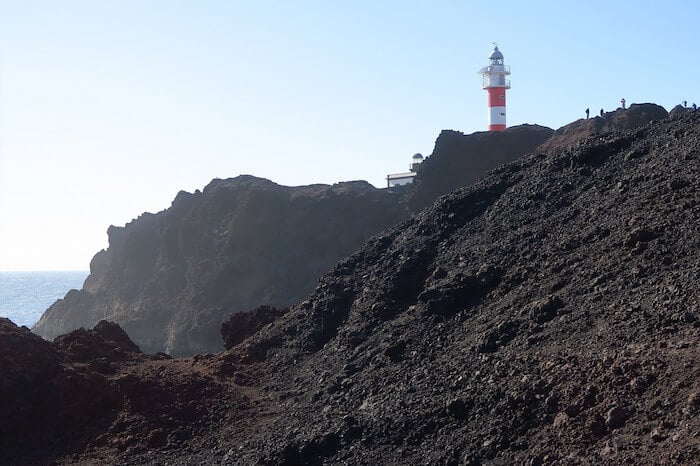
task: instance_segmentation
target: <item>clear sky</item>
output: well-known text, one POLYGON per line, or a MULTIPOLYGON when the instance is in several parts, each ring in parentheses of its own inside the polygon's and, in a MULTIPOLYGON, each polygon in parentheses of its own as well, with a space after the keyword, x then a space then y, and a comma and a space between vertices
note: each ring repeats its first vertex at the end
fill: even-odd
POLYGON ((669 109, 683 100, 698 101, 700 3, 692 1, 473 2, 469 1, 264 1, 0 0, 0 270, 87 269, 92 256, 107 245, 106 230, 110 224, 123 225, 143 212, 166 209, 178 191, 200 189, 212 179, 251 174, 289 185, 364 179, 381 188, 387 173, 407 170, 413 152, 430 153, 440 130, 480 131, 486 128, 486 99, 478 73, 496 41, 512 69, 512 88, 508 94, 508 124, 535 123, 556 128, 583 116, 584 108, 614 110, 623 96, 628 102, 655 102, 669 109))

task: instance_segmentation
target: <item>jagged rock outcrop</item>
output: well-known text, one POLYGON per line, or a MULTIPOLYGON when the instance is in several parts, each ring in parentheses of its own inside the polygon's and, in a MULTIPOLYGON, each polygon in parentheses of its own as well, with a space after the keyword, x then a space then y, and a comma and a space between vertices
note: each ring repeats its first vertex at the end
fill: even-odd
POLYGON ((674 106, 669 113, 670 118, 676 118, 676 117, 684 115, 688 113, 697 111, 698 110, 691 108, 693 107, 683 107, 681 104, 674 106))
POLYGON ((483 174, 504 164, 520 158, 545 142, 553 133, 552 129, 536 125, 521 125, 508 128, 502 132, 479 132, 467 135, 457 131, 447 130, 442 131, 436 141, 432 155, 423 162, 413 184, 408 189, 407 197, 410 208, 416 212, 429 205, 439 197, 459 187, 472 185, 483 174))
POLYGON ((152 449, 175 451, 189 440, 221 429, 223 421, 230 410, 241 413, 248 409, 249 401, 232 381, 219 379, 201 363, 202 358, 174 360, 165 355, 147 355, 141 352, 118 325, 101 320, 92 330, 80 329, 60 337, 51 343, 5 319, 0 319, 0 460, 3 465, 52 464, 61 457, 61 463, 98 464, 111 463, 103 457, 107 451, 109 456, 140 453, 152 449), (88 452, 100 452, 97 457, 88 452))
POLYGON ((246 338, 254 334, 266 325, 270 324, 289 311, 289 308, 279 308, 263 305, 251 311, 246 311, 235 313, 222 323, 221 328, 221 332, 225 348, 230 349, 240 343, 246 338))
POLYGON ((54 340, 55 347, 64 354, 68 355, 69 359, 75 362, 82 362, 99 361, 103 363, 118 360, 127 360, 132 353, 141 353, 140 349, 130 339, 119 325, 111 322, 100 320, 91 331, 81 328, 67 334, 61 335, 54 340))
POLYGON ((45 464, 49 458, 72 452, 75 439, 84 439, 90 437, 103 421, 109 418, 116 405, 117 393, 109 387, 104 378, 81 366, 65 364, 65 355, 52 344, 32 333, 25 327, 19 328, 7 319, 0 318, 0 461, 4 464, 45 464))
MULTIPOLYGON (((62 431, 46 430, 41 445, 62 445, 41 458, 69 463, 202 464, 610 464, 692 464, 700 454, 700 235, 700 115, 692 113, 624 132, 601 132, 556 155, 534 154, 490 172, 472 187, 458 189, 415 216, 371 240, 324 275, 314 293, 226 352, 173 360, 126 351, 129 360, 109 359, 109 367, 73 361, 71 353, 11 325, 0 325, 0 375, 22 372, 11 361, 30 367, 45 363, 52 374, 71 366, 106 381, 104 393, 119 393, 108 409, 84 420, 91 428, 61 444, 62 431)), ((13 450, 15 462, 28 462, 29 450, 13 450)), ((27 386, 16 376, 7 386, 15 393, 27 386)), ((28 403, 26 415, 37 416, 34 403, 28 403)), ((58 398, 53 409, 61 409, 64 401, 58 398)), ((8 445, 16 440, 9 431, 8 445)))
POLYGON ((33 330, 49 339, 79 327, 90 327, 103 318, 119 323, 142 349, 148 352, 163 351, 178 355, 222 349, 219 325, 229 314, 265 304, 284 306, 296 303, 315 286, 316 280, 340 258, 352 252, 370 236, 398 222, 407 215, 398 194, 375 188, 365 182, 346 182, 331 186, 317 185, 291 188, 249 176, 242 176, 234 179, 214 180, 202 192, 178 194, 170 208, 157 214, 145 214, 123 228, 109 227, 109 248, 93 257, 90 274, 81 291, 73 290, 47 310, 33 330))

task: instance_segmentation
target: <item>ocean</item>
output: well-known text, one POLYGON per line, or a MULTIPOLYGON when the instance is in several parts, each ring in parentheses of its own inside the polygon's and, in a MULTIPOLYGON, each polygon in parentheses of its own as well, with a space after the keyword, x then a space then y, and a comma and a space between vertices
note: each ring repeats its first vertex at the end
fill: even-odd
POLYGON ((80 289, 85 279, 88 275, 88 271, 52 271, 50 272, 0 272, 0 317, 7 317, 16 324, 30 327, 38 321, 44 311, 58 299, 63 298, 69 289, 80 289))

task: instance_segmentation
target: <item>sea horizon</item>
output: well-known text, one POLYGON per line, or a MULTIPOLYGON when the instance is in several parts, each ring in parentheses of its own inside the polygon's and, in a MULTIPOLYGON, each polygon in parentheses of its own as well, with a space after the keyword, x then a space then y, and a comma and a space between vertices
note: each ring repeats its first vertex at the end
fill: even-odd
POLYGON ((70 272, 68 273, 77 272, 82 272, 89 273, 89 269, 75 269, 68 268, 64 269, 0 269, 0 273, 51 273, 58 272, 56 273, 65 272, 70 272))
POLYGON ((89 270, 24 270, 8 271, 0 271, 0 317, 10 318, 17 325, 31 327, 37 322, 45 310, 58 300, 63 298, 70 289, 81 289, 85 279, 89 274, 89 270))

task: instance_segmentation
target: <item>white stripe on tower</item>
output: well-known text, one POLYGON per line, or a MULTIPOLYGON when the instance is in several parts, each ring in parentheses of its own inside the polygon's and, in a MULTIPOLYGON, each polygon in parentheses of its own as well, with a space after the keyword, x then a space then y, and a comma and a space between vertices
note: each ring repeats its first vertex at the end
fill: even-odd
POLYGON ((506 125, 506 106, 499 106, 497 107, 489 107, 489 125, 506 125))

